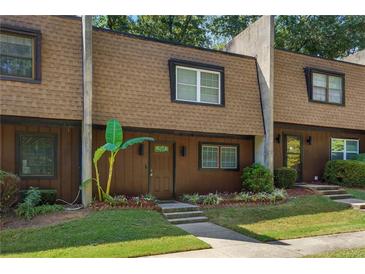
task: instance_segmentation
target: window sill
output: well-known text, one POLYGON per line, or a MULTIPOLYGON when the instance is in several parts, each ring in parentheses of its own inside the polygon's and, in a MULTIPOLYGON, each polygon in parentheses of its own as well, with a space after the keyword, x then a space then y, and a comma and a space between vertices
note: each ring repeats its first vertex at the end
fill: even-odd
POLYGON ((41 80, 35 79, 23 78, 12 76, 7 76, 1 75, 0 78, 0 80, 11 81, 21 82, 35 84, 40 84, 41 82, 41 80))
POLYGON ((309 99, 310 104, 311 103, 315 103, 327 105, 339 106, 344 107, 345 105, 345 103, 333 103, 320 101, 309 99))
POLYGON ((175 100, 177 99, 171 101, 174 103, 185 104, 195 105, 204 106, 224 107, 226 106, 223 104, 206 103, 200 102, 185 101, 181 100, 175 100))

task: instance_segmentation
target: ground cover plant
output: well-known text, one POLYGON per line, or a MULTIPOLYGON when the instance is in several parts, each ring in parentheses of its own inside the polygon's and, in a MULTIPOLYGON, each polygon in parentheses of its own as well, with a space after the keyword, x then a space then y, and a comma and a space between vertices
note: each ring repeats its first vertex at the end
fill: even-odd
POLYGON ((100 210, 104 209, 115 208, 141 208, 158 210, 159 208, 157 205, 157 198, 150 194, 144 194, 146 195, 133 196, 121 195, 111 196, 107 196, 105 200, 101 202, 99 201, 94 201, 91 205, 92 208, 100 210))
POLYGON ((308 195, 295 198, 291 198, 288 202, 274 205, 267 205, 240 207, 214 208, 205 210, 205 215, 214 223, 218 224, 263 241, 268 241, 295 238, 322 235, 344 232, 358 231, 365 230, 365 214, 357 210, 353 210, 347 205, 335 202, 326 197, 315 195, 308 195))
POLYGON ((77 258, 88 257, 133 257, 200 249, 209 248, 209 245, 191 235, 179 228, 168 223, 158 212, 154 211, 138 209, 119 209, 117 210, 111 210, 95 211, 83 218, 66 222, 61 224, 39 228, 15 229, 8 229, 0 232, 1 252, 0 257, 73 257, 77 258))
POLYGON ((181 201, 202 206, 205 207, 209 206, 228 205, 240 204, 255 203, 274 203, 279 201, 283 201, 287 199, 287 194, 285 190, 281 189, 276 189, 270 193, 263 192, 255 193, 250 192, 228 193, 211 193, 204 195, 200 195, 196 193, 192 194, 185 194, 180 197, 181 201))

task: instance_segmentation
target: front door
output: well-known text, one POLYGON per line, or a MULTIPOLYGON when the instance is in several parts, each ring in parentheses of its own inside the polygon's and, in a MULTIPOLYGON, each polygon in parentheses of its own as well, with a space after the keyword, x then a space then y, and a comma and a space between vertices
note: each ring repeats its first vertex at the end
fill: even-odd
POLYGON ((302 140, 301 136, 293 135, 285 135, 284 150, 284 166, 295 169, 296 170, 298 175, 297 177, 297 181, 301 181, 302 179, 302 140))
POLYGON ((173 162, 174 152, 174 147, 172 143, 166 142, 156 142, 151 142, 150 151, 150 174, 149 172, 150 180, 150 193, 160 199, 167 199, 172 198, 173 194, 174 170, 173 162))

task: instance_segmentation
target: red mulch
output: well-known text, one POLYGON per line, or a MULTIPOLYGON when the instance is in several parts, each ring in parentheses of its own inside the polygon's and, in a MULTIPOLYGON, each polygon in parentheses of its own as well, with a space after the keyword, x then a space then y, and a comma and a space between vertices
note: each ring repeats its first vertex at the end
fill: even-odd
POLYGON ((148 201, 144 201, 140 204, 138 205, 135 203, 129 200, 127 205, 111 205, 107 203, 103 202, 96 201, 91 205, 91 209, 92 208, 99 211, 99 210, 114 209, 139 209, 156 210, 160 210, 160 208, 153 202, 148 201))
POLYGON ((85 208, 87 209, 83 209, 72 211, 67 211, 52 213, 44 215, 40 215, 35 217, 29 221, 15 216, 15 214, 10 214, 1 218, 0 225, 1 230, 6 229, 24 228, 33 227, 41 227, 51 225, 59 224, 70 220, 82 218, 86 216, 90 213, 91 209, 85 208))
POLYGON ((295 197, 309 195, 313 195, 315 194, 312 190, 304 188, 303 188, 297 187, 299 188, 288 189, 286 190, 288 194, 289 197, 295 197))

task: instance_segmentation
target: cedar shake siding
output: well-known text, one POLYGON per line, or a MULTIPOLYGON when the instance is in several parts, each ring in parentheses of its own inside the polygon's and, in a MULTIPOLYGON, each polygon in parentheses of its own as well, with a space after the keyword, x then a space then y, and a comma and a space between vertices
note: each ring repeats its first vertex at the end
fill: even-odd
POLYGON ((320 180, 323 175, 324 169, 326 162, 330 160, 331 154, 331 138, 350 139, 359 140, 359 153, 365 153, 365 131, 359 131, 329 128, 324 128, 312 126, 307 126, 288 124, 275 123, 275 129, 274 134, 275 138, 274 145, 274 165, 276 169, 285 165, 284 160, 285 135, 298 136, 302 139, 302 181, 307 182, 313 181, 316 175, 320 180), (277 143, 279 139, 281 143, 277 143))
POLYGON ((124 126, 141 128, 160 129, 173 129, 185 131, 190 131, 244 135, 264 135, 262 117, 255 59, 251 57, 238 56, 158 42, 99 30, 95 30, 93 34, 93 52, 94 72, 93 97, 93 123, 98 124, 103 124, 112 117, 119 119, 124 126), (190 103, 191 104, 172 102, 169 69, 169 59, 175 59, 200 63, 224 68, 224 106, 215 106, 190 103))
POLYGON ((81 22, 76 20, 54 16, 0 16, 0 25, 9 27, 24 28, 39 31, 41 32, 40 46, 41 58, 41 78, 40 83, 31 83, 16 81, 4 80, 0 80, 0 114, 5 115, 76 120, 82 120, 82 79, 81 22))
MULTIPOLYGON (((253 138, 249 137, 230 138, 228 137, 222 138, 185 135, 177 135, 161 133, 133 132, 126 130, 123 138, 128 139, 140 136, 147 136, 155 138, 156 142, 165 142, 170 143, 174 146, 175 154, 172 160, 171 170, 174 175, 174 192, 171 188, 171 196, 165 198, 171 198, 173 195, 178 196, 185 193, 206 193, 218 191, 221 192, 231 192, 240 191, 242 186, 240 176, 243 168, 252 164, 254 160, 253 142, 253 138), (199 144, 203 143, 208 144, 237 145, 239 149, 238 170, 232 170, 216 169, 218 170, 204 169, 199 168, 199 144), (185 153, 180 152, 183 146, 185 149, 185 153)), ((155 174, 149 179, 149 167, 155 170, 149 158, 149 147, 155 143, 145 142, 143 146, 143 152, 141 153, 139 145, 133 146, 119 153, 115 162, 111 192, 115 194, 121 193, 131 195, 150 192, 158 197, 158 193, 154 193, 156 187, 151 179, 155 174)), ((99 128, 93 130, 93 150, 104 144, 105 130, 99 128)), ((106 155, 99 161, 99 167, 100 175, 105 184, 108 172, 108 161, 106 155)), ((94 187, 94 195, 97 191, 94 187)))
POLYGON ((349 129, 365 130, 365 66, 314 57, 281 50, 275 50, 275 57, 274 90, 275 94, 274 101, 274 122, 280 122, 308 125, 349 129), (304 70, 307 67, 344 74, 345 81, 344 94, 345 97, 344 106, 334 105, 309 101, 306 80, 304 70))

